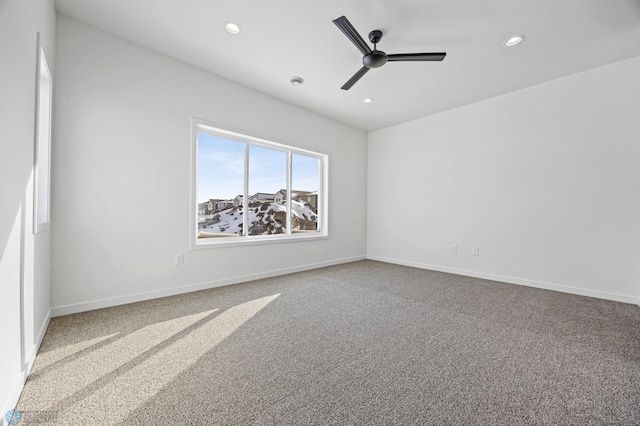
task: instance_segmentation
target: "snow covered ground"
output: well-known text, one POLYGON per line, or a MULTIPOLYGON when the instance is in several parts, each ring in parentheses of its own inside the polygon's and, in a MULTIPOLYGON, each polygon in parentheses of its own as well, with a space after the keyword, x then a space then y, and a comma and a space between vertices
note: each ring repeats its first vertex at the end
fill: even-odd
MULTIPOLYGON (((249 217, 248 221, 249 229, 249 235, 265 235, 286 233, 286 220, 287 208, 284 203, 267 202, 256 205, 252 205, 248 210, 249 217)), ((229 234, 242 235, 243 221, 242 207, 232 207, 212 215, 199 217, 199 231, 214 234, 229 234)), ((292 231, 317 230, 317 215, 309 205, 301 201, 292 201, 292 231)))

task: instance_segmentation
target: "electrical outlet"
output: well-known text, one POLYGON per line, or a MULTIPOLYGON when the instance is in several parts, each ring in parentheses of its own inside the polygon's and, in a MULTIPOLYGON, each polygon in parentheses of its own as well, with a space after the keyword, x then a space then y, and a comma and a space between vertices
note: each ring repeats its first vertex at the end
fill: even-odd
POLYGON ((451 246, 451 253, 457 254, 458 252, 458 246, 454 244, 454 245, 451 246))
POLYGON ((476 256, 479 256, 479 247, 476 246, 472 248, 472 254, 476 256))
POLYGON ((41 291, 41 280, 38 278, 35 283, 35 290, 36 296, 39 296, 41 291))
POLYGON ((175 256, 175 264, 178 265, 182 265, 184 262, 184 257, 183 253, 176 253, 175 256))

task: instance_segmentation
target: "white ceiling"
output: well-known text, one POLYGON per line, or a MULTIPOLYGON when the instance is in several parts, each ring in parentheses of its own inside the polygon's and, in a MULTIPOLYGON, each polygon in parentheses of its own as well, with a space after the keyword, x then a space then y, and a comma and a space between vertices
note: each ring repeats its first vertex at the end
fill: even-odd
POLYGON ((640 54, 640 0, 372 0, 368 1, 340 0, 305 1, 292 0, 56 0, 57 11, 138 44, 178 59, 280 99, 367 131, 371 131, 439 112, 640 54), (385 33, 377 48, 388 53, 445 51, 448 55, 443 62, 388 63, 381 68, 372 70, 348 91, 339 89, 362 65, 360 52, 331 21, 344 14, 366 41, 370 30, 379 29, 385 33), (526 36, 526 41, 516 48, 506 48, 503 41, 518 33, 526 36), (241 24, 242 32, 234 36, 223 30, 227 20, 241 24), (292 76, 301 76, 306 82, 295 88, 288 82, 292 76), (374 103, 367 105, 362 100, 373 97, 374 103))

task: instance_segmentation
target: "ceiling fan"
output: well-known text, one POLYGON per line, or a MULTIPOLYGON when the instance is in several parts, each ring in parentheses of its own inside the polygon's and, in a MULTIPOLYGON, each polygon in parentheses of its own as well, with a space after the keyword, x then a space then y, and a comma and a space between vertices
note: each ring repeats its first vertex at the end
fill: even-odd
POLYGON ((446 55, 446 52, 428 53, 385 54, 387 53, 377 50, 377 43, 381 40, 383 33, 379 30, 374 30, 369 33, 369 39, 374 46, 373 51, 366 43, 344 15, 332 21, 360 51, 363 55, 362 63, 363 67, 340 88, 344 90, 348 90, 371 69, 383 66, 387 61, 442 61, 446 55))

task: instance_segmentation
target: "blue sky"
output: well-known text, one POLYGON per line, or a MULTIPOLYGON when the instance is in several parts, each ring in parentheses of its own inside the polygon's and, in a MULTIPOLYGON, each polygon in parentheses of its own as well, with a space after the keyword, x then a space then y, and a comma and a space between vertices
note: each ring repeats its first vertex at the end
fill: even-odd
MULTIPOLYGON (((244 144, 226 139, 204 134, 198 134, 198 202, 202 202, 212 198, 231 199, 238 195, 243 193, 244 144)), ((286 188, 286 152, 255 146, 250 146, 249 159, 249 195, 259 192, 274 193, 280 189, 286 188)), ((292 165, 292 186, 295 190, 318 191, 318 183, 319 159, 293 154, 292 165)))

